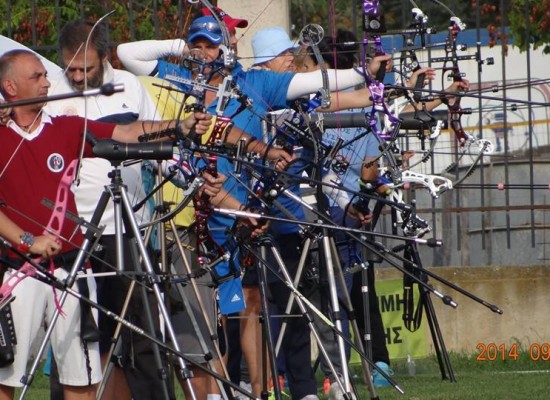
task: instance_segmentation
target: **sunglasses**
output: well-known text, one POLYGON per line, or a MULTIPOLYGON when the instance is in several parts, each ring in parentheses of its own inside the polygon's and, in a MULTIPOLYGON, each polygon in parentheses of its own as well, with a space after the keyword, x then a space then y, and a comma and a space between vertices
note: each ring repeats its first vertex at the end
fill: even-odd
POLYGON ((220 35, 222 34, 221 30, 218 24, 214 22, 195 22, 193 23, 192 23, 189 29, 189 34, 193 34, 201 30, 205 30, 212 33, 220 35))

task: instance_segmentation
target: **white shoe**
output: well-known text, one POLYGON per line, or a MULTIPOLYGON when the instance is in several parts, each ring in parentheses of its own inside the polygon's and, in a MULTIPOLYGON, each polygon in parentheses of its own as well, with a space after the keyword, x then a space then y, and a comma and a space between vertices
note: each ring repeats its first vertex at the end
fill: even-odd
POLYGON ((330 386, 329 394, 328 396, 329 400, 344 400, 344 396, 342 391, 340 387, 337 382, 333 382, 330 386))
POLYGON ((301 400, 319 400, 318 396, 313 394, 309 394, 311 395, 306 395, 306 396, 300 399, 301 400))
MULTIPOLYGON (((252 390, 251 383, 248 383, 244 381, 240 381, 240 382, 239 386, 243 389, 250 393, 252 393, 252 390)), ((236 398, 240 400, 244 400, 249 398, 243 394, 239 392, 236 394, 236 398)))
MULTIPOLYGON (((337 382, 333 382, 330 386, 329 394, 328 398, 330 399, 328 400, 344 400, 344 395, 340 387, 337 382)), ((351 396, 352 400, 356 400, 355 394, 352 393, 351 396)))

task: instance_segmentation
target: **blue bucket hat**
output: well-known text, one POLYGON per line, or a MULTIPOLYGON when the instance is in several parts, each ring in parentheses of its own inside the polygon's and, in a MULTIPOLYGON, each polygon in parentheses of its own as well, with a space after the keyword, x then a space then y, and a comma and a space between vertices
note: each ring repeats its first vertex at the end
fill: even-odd
POLYGON ((283 28, 277 27, 270 28, 265 28, 257 32, 253 37, 251 41, 254 57, 254 65, 262 64, 273 59, 282 53, 290 49, 293 49, 297 47, 295 43, 291 41, 287 33, 283 28))
POLYGON ((223 37, 222 32, 219 25, 217 21, 214 17, 210 16, 206 16, 204 17, 200 17, 196 19, 191 23, 188 34, 187 38, 188 42, 192 42, 199 38, 203 38, 207 40, 214 45, 218 45, 223 43, 223 37))

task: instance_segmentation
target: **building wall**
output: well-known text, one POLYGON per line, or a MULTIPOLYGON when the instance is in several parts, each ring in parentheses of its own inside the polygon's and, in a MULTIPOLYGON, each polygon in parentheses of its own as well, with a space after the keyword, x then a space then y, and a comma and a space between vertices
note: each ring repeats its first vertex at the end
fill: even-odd
POLYGON ((250 43, 253 36, 258 30, 267 27, 279 26, 285 28, 288 32, 290 27, 289 8, 289 0, 276 0, 272 1, 266 0, 219 0, 218 5, 232 16, 249 20, 248 28, 237 30, 237 38, 239 39, 238 50, 241 62, 245 67, 249 67, 252 63, 252 51, 250 43))

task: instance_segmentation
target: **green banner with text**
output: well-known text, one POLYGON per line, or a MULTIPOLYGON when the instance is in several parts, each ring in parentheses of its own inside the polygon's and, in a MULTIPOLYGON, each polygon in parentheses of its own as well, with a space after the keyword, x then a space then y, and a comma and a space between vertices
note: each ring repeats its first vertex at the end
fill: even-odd
MULTIPOLYGON (((401 279, 392 280, 376 281, 376 290, 385 331, 386 343, 389 352, 390 360, 403 359, 409 355, 413 358, 423 358, 427 356, 428 352, 426 342, 426 321, 423 314, 423 320, 419 329, 414 332, 410 332, 405 326, 403 320, 403 309, 404 305, 403 288, 403 283, 401 279)), ((359 356, 354 352, 351 359, 351 364, 360 364, 359 356)), ((419 296, 418 285, 414 285, 414 300, 416 306, 419 296)))

